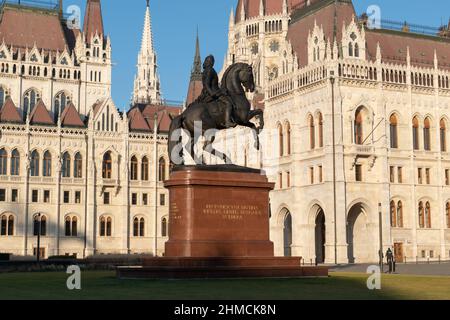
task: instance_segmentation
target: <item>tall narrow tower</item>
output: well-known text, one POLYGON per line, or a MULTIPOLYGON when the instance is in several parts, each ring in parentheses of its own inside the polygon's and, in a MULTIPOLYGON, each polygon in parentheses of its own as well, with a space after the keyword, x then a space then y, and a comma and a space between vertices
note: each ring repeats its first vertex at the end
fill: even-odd
POLYGON ((147 5, 146 9, 144 26, 142 40, 141 49, 138 56, 137 68, 137 72, 135 77, 133 99, 133 103, 152 104, 161 104, 160 83, 157 71, 157 57, 153 47, 153 37, 152 33, 149 0, 147 0, 147 5))
POLYGON ((201 93, 203 88, 202 79, 202 63, 200 53, 200 46, 198 33, 197 31, 196 46, 194 60, 192 69, 191 74, 187 97, 186 102, 187 107, 194 101, 198 98, 201 93))

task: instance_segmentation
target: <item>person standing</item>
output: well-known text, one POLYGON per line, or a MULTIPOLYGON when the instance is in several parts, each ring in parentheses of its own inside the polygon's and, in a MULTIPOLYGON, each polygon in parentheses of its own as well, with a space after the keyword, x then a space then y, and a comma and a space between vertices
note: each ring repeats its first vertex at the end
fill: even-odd
POLYGON ((393 261, 394 259, 392 250, 389 247, 386 253, 387 262, 389 269, 389 273, 392 273, 393 271, 393 264, 394 266, 393 261))

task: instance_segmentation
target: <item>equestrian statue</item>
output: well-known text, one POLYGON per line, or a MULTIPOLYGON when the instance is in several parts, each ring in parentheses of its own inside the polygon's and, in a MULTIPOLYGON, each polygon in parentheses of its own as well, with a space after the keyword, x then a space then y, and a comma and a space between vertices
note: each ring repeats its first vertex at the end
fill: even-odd
POLYGON ((251 128, 255 138, 255 149, 260 150, 259 134, 264 127, 263 110, 251 110, 251 106, 246 96, 246 92, 254 92, 255 86, 252 66, 245 63, 236 63, 232 65, 225 71, 220 86, 217 73, 214 69, 214 58, 211 54, 204 60, 202 77, 203 89, 201 95, 192 103, 186 109, 183 113, 172 119, 169 132, 169 154, 172 164, 184 164, 184 149, 188 150, 196 164, 204 164, 203 158, 196 157, 195 146, 201 136, 193 134, 201 123, 201 133, 205 138, 203 150, 222 159, 227 163, 231 163, 230 159, 223 153, 211 147, 215 139, 215 134, 204 134, 209 131, 224 130, 241 126, 251 128), (181 135, 179 129, 188 133, 189 140, 185 147, 174 149, 181 144, 181 135), (250 121, 254 118, 259 119, 259 127, 250 121), (174 157, 179 157, 180 161, 175 161, 174 157), (177 137, 174 136, 178 130, 177 137))

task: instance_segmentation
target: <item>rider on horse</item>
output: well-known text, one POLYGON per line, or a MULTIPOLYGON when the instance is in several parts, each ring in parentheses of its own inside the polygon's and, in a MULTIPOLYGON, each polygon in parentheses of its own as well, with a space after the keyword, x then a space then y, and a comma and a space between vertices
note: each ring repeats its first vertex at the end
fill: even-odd
POLYGON ((223 118, 220 125, 226 128, 233 128, 237 126, 237 125, 233 119, 233 103, 230 97, 219 87, 219 83, 218 76, 214 68, 215 58, 210 54, 205 60, 203 64, 203 72, 202 77, 203 89, 201 95, 197 98, 196 103, 210 103, 216 101, 222 101, 225 106, 225 110, 223 110, 223 118))

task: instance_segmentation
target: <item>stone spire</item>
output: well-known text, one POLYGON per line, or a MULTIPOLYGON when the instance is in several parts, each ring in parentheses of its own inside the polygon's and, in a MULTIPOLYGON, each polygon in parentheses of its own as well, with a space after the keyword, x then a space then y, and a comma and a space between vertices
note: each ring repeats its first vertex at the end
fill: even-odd
POLYGON ((105 36, 104 35, 103 20, 102 15, 101 4, 100 0, 87 0, 85 17, 84 20, 84 25, 83 30, 87 41, 89 44, 91 37, 97 34, 101 37, 105 36))
POLYGON ((191 81, 200 80, 201 82, 202 78, 202 63, 200 53, 200 48, 198 32, 197 30, 196 45, 195 53, 194 60, 194 61, 191 74, 191 81))
POLYGON ((190 80, 186 102, 186 106, 188 106, 198 98, 201 93, 203 88, 202 79, 202 63, 200 53, 200 48, 198 32, 197 30, 196 45, 194 60, 190 80))
POLYGON ((151 18, 149 0, 147 0, 147 4, 144 23, 141 47, 138 57, 137 68, 137 72, 135 77, 133 99, 134 104, 140 103, 143 104, 160 104, 161 102, 160 83, 157 71, 157 57, 153 47, 153 37, 151 23, 151 18))

